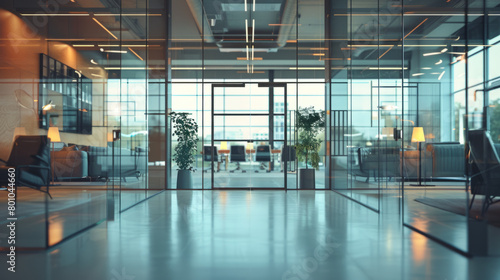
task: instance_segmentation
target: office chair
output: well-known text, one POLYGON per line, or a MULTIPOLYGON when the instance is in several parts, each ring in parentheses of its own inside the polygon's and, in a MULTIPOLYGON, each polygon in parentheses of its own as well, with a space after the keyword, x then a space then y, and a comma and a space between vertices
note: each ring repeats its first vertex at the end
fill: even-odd
POLYGON ((213 146, 204 146, 203 149, 203 159, 205 162, 209 162, 211 163, 211 167, 208 168, 203 170, 205 173, 213 169, 215 170, 214 166, 214 162, 217 162, 217 168, 216 172, 218 172, 220 171, 218 158, 218 154, 217 147, 213 146))
POLYGON ((51 178, 50 151, 50 140, 45 136, 19 136, 15 140, 9 159, 6 161, 0 159, 0 161, 6 164, 5 166, 0 166, 0 185, 4 186, 8 186, 9 182, 9 168, 15 168, 15 187, 24 186, 29 187, 48 194, 51 199, 52 197, 49 192, 49 187, 51 178), (46 191, 42 190, 42 187, 46 187, 46 191))
POLYGON ((246 160, 245 147, 244 145, 232 145, 230 148, 230 162, 236 162, 237 168, 233 170, 230 171, 230 173, 234 173, 234 171, 236 171, 241 170, 244 174, 247 170, 242 170, 240 164, 240 162, 245 162, 246 160))
MULTIPOLYGON (((266 169, 265 162, 271 163, 271 155, 270 146, 268 145, 258 145, 256 151, 256 157, 255 161, 258 162, 262 163, 261 164, 260 168, 262 169, 266 169)), ((268 173, 271 171, 268 169, 265 171, 268 173)), ((256 173, 260 172, 258 171, 260 170, 255 170, 256 173)))

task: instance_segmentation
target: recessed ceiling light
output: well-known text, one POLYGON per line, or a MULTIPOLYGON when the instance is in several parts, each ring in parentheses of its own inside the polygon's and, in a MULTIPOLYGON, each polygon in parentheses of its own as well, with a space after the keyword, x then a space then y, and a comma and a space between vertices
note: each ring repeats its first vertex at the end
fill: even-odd
POLYGON ((416 73, 412 74, 412 76, 421 76, 425 74, 423 73, 416 73))
POLYGON ((434 64, 436 65, 440 65, 443 61, 440 59, 439 61, 434 64))

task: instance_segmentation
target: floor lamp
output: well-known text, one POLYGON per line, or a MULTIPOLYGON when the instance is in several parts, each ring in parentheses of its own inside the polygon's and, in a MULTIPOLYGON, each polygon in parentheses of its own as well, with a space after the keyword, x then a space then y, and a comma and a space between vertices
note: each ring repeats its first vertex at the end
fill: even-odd
MULTIPOLYGON (((59 128, 57 127, 49 127, 47 137, 51 140, 52 144, 52 151, 55 152, 55 148, 54 146, 55 142, 61 142, 59 131, 59 128)), ((54 185, 54 170, 55 164, 53 160, 53 157, 51 157, 51 165, 52 181, 52 185, 54 185)))
POLYGON ((421 146, 421 142, 425 142, 425 139, 423 127, 414 127, 413 129, 411 142, 417 142, 418 144, 419 159, 418 178, 418 184, 409 184, 412 186, 431 186, 433 185, 422 184, 422 176, 421 171, 422 167, 421 146))

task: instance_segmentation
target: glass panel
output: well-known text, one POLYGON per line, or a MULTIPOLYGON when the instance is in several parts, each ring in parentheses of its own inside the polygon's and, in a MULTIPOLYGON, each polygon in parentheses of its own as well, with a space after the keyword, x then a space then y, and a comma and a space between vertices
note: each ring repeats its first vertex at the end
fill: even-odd
MULTIPOLYGON (((465 133, 469 123, 473 122, 466 110, 467 101, 472 105, 464 90, 469 84, 482 82, 482 55, 476 54, 468 59, 469 65, 463 59, 466 53, 465 8, 462 3, 442 10, 440 15, 428 15, 425 10, 441 8, 438 3, 428 4, 421 8, 409 5, 404 6, 404 19, 405 31, 404 52, 410 63, 404 73, 406 81, 404 96, 402 120, 403 130, 404 194, 403 209, 405 225, 430 235, 439 240, 464 252, 468 251, 466 214, 467 209, 466 174, 466 159, 465 155, 467 139, 465 133), (451 25, 455 26, 449 30, 444 27, 451 25)), ((473 32, 482 32, 481 27, 473 32)), ((474 111, 469 106, 469 112, 474 111)))
POLYGON ((228 139, 233 140, 241 140, 245 139, 254 140, 269 140, 269 116, 214 116, 214 139, 219 140, 224 140, 228 139))

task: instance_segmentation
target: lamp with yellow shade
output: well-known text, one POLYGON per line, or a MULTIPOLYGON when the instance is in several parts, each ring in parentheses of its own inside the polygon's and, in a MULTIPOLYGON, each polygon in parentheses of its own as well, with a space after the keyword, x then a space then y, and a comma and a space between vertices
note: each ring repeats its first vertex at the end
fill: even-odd
POLYGON ((226 141, 223 141, 222 143, 221 141, 220 150, 227 150, 228 148, 227 142, 226 141))
POLYGON ((416 142, 420 143, 421 142, 425 142, 425 139, 423 127, 414 127, 413 129, 411 142, 416 142))
POLYGON ((61 142, 60 134, 59 132, 59 128, 57 127, 49 127, 47 136, 51 141, 52 143, 57 142, 61 142))
POLYGON ((255 145, 251 142, 248 142, 246 145, 246 150, 249 151, 253 150, 254 146, 255 145))
POLYGON ((413 130, 412 135, 411 142, 416 143, 414 142, 418 143, 419 162, 418 175, 418 184, 409 184, 412 186, 434 186, 432 185, 422 184, 422 176, 421 171, 422 167, 421 146, 421 142, 425 142, 425 136, 424 132, 423 127, 414 127, 413 130))
MULTIPOLYGON (((59 128, 57 127, 49 127, 47 137, 51 140, 52 144, 52 148, 53 152, 55 151, 54 144, 56 142, 61 142, 60 134, 59 132, 59 128)), ((54 167, 53 158, 51 155, 51 163, 52 169, 51 167, 52 179, 52 185, 54 185, 54 170, 53 165, 54 167)))

